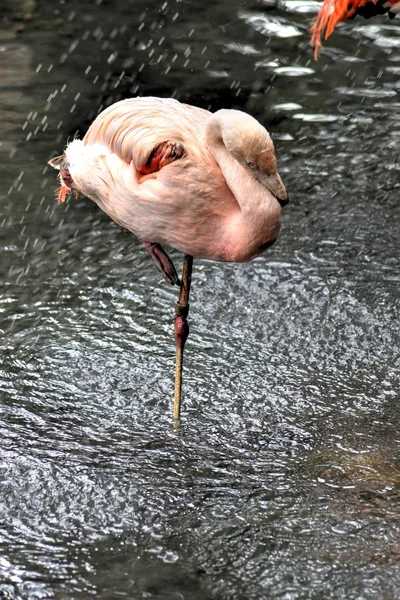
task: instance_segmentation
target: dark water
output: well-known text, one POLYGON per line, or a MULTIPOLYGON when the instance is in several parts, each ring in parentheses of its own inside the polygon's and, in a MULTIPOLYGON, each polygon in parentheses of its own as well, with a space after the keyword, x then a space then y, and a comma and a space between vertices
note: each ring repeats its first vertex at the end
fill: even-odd
POLYGON ((392 600, 400 597, 399 272, 400 20, 355 20, 338 30, 315 64, 306 31, 318 5, 312 1, 254 2, 67 1, 39 3, 25 27, 12 20, 12 2, 0 33, 1 233, 1 391, 0 598, 4 600, 145 598, 203 600, 328 600, 392 600), (282 238, 266 255, 245 266, 195 261, 191 315, 192 333, 187 347, 183 430, 177 436, 171 428, 174 353, 172 317, 177 291, 163 283, 137 240, 108 220, 85 198, 58 207, 54 200, 55 177, 45 160, 61 152, 68 137, 83 131, 101 106, 133 94, 172 96, 205 107, 240 107, 261 119, 275 139, 281 172, 293 201, 285 210, 282 238))

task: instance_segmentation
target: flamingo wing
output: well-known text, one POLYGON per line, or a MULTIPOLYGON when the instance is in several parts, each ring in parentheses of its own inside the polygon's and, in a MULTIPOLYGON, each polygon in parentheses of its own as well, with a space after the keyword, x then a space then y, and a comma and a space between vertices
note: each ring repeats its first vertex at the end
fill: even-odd
POLYGON ((211 115, 208 111, 182 104, 175 100, 147 97, 129 99, 118 102, 102 112, 93 123, 85 136, 83 141, 85 145, 96 144, 104 144, 110 151, 127 163, 133 163, 137 171, 145 175, 156 171, 185 155, 185 140, 196 139, 198 133, 199 117, 202 122, 211 115))
POLYGON ((82 141, 74 140, 68 144, 65 154, 51 159, 48 164, 59 171, 59 178, 61 185, 57 193, 59 202, 63 202, 71 190, 78 190, 91 198, 95 189, 104 190, 116 187, 121 172, 125 173, 124 181, 128 189, 132 191, 147 180, 154 178, 156 173, 172 162, 183 158, 187 155, 186 146, 189 142, 191 158, 196 160, 193 150, 197 146, 190 141, 198 139, 200 127, 210 115, 208 111, 182 104, 174 99, 146 98, 133 98, 116 103, 105 110, 95 119, 82 141))

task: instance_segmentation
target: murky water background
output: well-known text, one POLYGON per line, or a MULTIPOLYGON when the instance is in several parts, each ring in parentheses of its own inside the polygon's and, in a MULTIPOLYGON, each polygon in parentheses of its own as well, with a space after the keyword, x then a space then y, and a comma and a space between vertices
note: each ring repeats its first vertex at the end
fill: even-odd
POLYGON ((24 29, 7 14, 0 33, 1 235, 1 391, 0 598, 15 600, 100 598, 227 599, 394 599, 400 596, 399 277, 400 20, 355 20, 338 30, 315 64, 306 31, 318 7, 315 2, 299 0, 279 2, 155 2, 71 1, 38 3, 24 29), (45 161, 62 150, 67 137, 84 131, 101 106, 134 94, 172 96, 207 108, 238 107, 252 113, 266 125, 276 141, 280 169, 293 201, 285 210, 282 239, 264 256, 245 266, 195 261, 185 376, 184 425, 180 436, 170 430, 174 353, 171 316, 178 291, 164 284, 137 240, 108 220, 91 202, 82 198, 59 207, 54 202, 55 175, 45 161))

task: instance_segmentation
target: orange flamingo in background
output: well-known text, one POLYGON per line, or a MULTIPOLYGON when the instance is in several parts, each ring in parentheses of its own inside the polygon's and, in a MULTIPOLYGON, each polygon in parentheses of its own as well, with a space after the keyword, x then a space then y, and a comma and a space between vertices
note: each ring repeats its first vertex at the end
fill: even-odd
POLYGON ((311 29, 312 36, 311 42, 315 49, 314 54, 315 59, 317 59, 321 43, 321 38, 324 34, 325 41, 330 36, 338 23, 343 22, 358 15, 368 18, 377 15, 388 13, 390 18, 394 18, 397 13, 400 12, 400 0, 324 0, 318 15, 311 29))
POLYGON ((57 197, 62 203, 69 192, 82 193, 97 203, 112 219, 138 236, 157 267, 169 283, 182 285, 175 313, 176 364, 175 381, 174 418, 177 423, 180 417, 183 351, 188 334, 187 315, 193 257, 222 261, 242 262, 252 260, 277 240, 281 225, 281 207, 288 202, 286 189, 277 170, 274 146, 269 134, 259 122, 244 112, 233 110, 220 110, 214 113, 169 99, 147 97, 124 100, 109 107, 96 118, 82 141, 76 139, 69 143, 63 155, 48 162, 58 170, 61 185, 57 197), (185 254, 182 278, 180 283, 173 263, 160 244, 167 244, 185 254))

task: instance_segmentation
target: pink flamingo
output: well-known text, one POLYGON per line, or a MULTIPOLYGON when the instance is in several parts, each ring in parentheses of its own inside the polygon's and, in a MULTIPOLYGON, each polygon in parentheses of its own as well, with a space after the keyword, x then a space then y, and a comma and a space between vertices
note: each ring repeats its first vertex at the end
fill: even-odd
POLYGON ((77 139, 69 143, 63 155, 49 161, 50 165, 58 169, 61 186, 58 192, 58 202, 63 202, 69 192, 82 193, 94 201, 116 222, 140 238, 154 263, 169 283, 182 285, 175 313, 176 364, 175 381, 174 418, 177 423, 180 417, 183 351, 188 334, 187 316, 193 257, 222 261, 242 262, 252 260, 277 240, 281 225, 281 207, 288 202, 286 189, 277 170, 274 146, 269 134, 259 122, 247 114, 236 110, 220 110, 214 113, 170 99, 147 97, 120 101, 103 111, 92 124, 82 141, 77 139), (181 283, 174 266, 160 244, 167 244, 185 254, 181 283))

